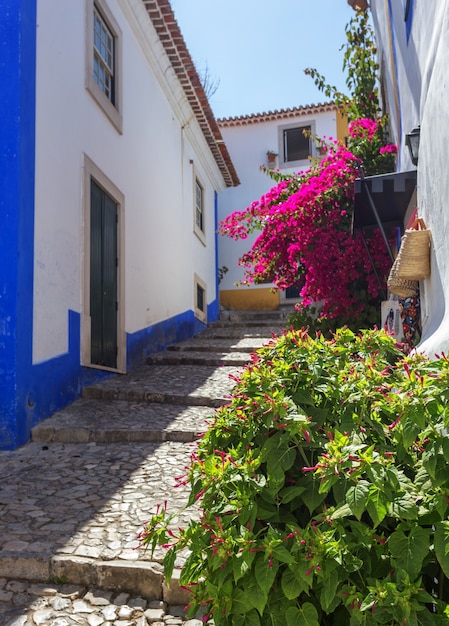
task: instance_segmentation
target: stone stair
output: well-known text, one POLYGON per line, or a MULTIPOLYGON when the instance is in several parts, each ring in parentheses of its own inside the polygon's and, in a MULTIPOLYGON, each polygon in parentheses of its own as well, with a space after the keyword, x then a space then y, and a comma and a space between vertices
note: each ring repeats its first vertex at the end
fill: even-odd
POLYGON ((187 524, 192 512, 182 511, 189 495, 184 487, 176 487, 176 477, 185 472, 197 438, 204 431, 216 408, 229 399, 234 383, 233 378, 250 359, 252 352, 272 338, 272 332, 281 333, 286 323, 286 315, 282 311, 271 313, 228 312, 192 340, 181 342, 148 359, 148 365, 127 375, 117 375, 84 389, 82 398, 33 428, 31 442, 16 452, 1 454, 2 478, 0 485, 0 580, 16 579, 41 583, 58 580, 88 589, 99 589, 131 594, 172 605, 186 604, 187 596, 178 586, 176 573, 169 589, 164 583, 161 563, 163 555, 159 549, 153 557, 138 547, 137 535, 160 503, 167 501, 169 510, 178 513, 177 526, 187 524))

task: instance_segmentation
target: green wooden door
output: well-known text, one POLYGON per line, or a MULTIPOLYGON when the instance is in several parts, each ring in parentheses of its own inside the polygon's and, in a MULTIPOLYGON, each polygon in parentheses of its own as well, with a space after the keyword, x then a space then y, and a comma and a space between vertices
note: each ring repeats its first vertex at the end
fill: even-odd
POLYGON ((90 306, 91 328, 91 363, 107 367, 116 368, 118 347, 117 341, 118 281, 118 235, 117 231, 118 217, 118 207, 116 202, 110 197, 92 179, 91 184, 90 249, 90 306))

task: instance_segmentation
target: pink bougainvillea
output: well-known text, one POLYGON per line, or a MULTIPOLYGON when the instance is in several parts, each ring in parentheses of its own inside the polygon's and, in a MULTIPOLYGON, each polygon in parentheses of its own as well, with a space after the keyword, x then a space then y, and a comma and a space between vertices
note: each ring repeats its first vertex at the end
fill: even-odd
POLYGON ((376 134, 378 130, 378 125, 377 121, 372 119, 366 118, 356 119, 350 122, 348 128, 349 136, 353 139, 357 138, 362 139, 367 139, 368 141, 372 141, 376 134))
MULTIPOLYGON (((231 214, 220 225, 220 232, 235 239, 244 238, 256 228, 261 231, 248 252, 242 256, 239 262, 245 269, 245 283, 258 283, 271 281, 283 290, 303 278, 302 296, 304 306, 317 301, 323 304, 321 314, 332 317, 341 315, 358 317, 367 301, 379 296, 382 288, 377 276, 386 277, 390 263, 380 232, 365 233, 365 244, 360 233, 352 234, 351 226, 355 179, 360 175, 358 168, 361 162, 351 151, 342 144, 332 140, 329 144, 324 158, 305 172, 283 179, 265 195, 245 209, 231 214), (376 277, 369 255, 372 259, 377 271, 376 277)), ((359 139, 367 140, 377 129, 376 121, 363 119, 351 124, 351 132, 359 139)))
POLYGON ((398 146, 394 144, 387 144, 389 145, 382 146, 379 151, 380 155, 387 154, 396 154, 398 151, 398 146))

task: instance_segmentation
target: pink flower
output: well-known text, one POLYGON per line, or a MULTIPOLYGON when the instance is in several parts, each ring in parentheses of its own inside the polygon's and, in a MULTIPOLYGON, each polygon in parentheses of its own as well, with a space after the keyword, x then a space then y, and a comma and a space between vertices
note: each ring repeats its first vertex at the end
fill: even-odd
POLYGON ((396 154, 398 151, 398 146, 394 144, 388 144, 380 148, 379 152, 381 155, 386 154, 396 154))
POLYGON ((348 130, 349 134, 352 139, 357 138, 365 138, 369 141, 372 141, 378 129, 378 125, 376 121, 368 118, 364 118, 360 119, 354 120, 348 125, 348 130))

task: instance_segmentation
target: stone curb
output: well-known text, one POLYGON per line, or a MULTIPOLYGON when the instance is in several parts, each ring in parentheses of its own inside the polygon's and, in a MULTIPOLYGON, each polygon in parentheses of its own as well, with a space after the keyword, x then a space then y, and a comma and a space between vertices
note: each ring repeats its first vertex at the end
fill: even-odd
POLYGON ((0 578, 17 579, 41 583, 48 583, 54 581, 63 581, 69 584, 80 585, 87 588, 97 588, 129 593, 151 600, 160 600, 172 605, 186 605, 189 601, 189 593, 179 585, 180 570, 175 570, 169 585, 165 581, 163 573, 163 566, 156 562, 140 562, 120 560, 110 561, 98 561, 86 557, 66 556, 58 556, 46 557, 39 555, 5 552, 0 557, 0 578))
POLYGON ((128 429, 106 429, 68 428, 63 429, 55 427, 38 426, 33 428, 32 435, 33 441, 45 443, 88 443, 92 442, 103 443, 161 443, 170 441, 184 443, 190 443, 196 441, 203 431, 197 430, 188 431, 184 430, 162 430, 140 428, 139 430, 132 431, 128 429))

